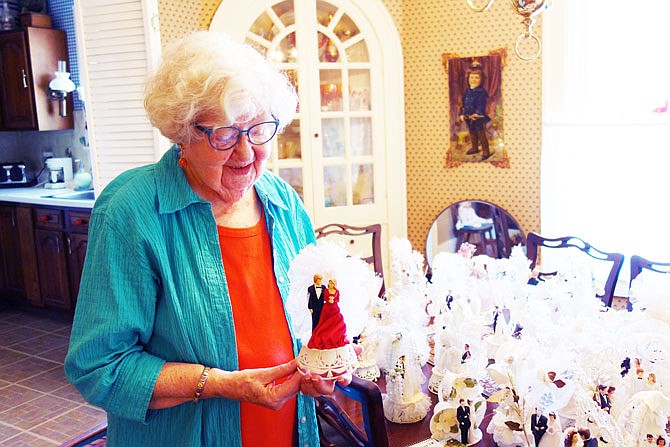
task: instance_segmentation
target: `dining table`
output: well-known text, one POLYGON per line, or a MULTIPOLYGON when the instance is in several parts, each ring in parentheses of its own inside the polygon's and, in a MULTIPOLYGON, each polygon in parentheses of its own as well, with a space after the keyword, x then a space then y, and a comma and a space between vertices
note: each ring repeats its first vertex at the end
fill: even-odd
MULTIPOLYGON (((422 391, 431 397, 431 405, 426 417, 415 423, 396 423, 385 419, 388 442, 388 447, 423 447, 451 445, 463 445, 454 441, 448 442, 431 439, 430 423, 435 406, 439 401, 438 396, 427 389, 433 366, 429 362, 421 368, 427 380, 422 384, 422 391)), ((340 407, 359 428, 363 430, 363 419, 360 406, 340 392, 336 392, 333 397, 340 407)), ((495 447, 492 435, 485 431, 495 408, 495 404, 487 402, 487 408, 481 424, 482 439, 470 447, 495 447)), ((382 394, 386 392, 386 382, 383 374, 374 382, 379 388, 382 394)), ((338 443, 331 439, 335 445, 332 447, 348 447, 347 443, 338 443)), ((374 446, 378 447, 387 447, 385 446, 374 446)))

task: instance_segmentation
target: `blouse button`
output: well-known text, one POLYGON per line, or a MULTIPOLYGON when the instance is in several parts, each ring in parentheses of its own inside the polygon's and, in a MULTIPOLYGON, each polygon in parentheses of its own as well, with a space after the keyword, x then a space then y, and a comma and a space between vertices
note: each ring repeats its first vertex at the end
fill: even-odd
POLYGON ((300 421, 302 424, 306 423, 306 417, 303 416, 300 421))

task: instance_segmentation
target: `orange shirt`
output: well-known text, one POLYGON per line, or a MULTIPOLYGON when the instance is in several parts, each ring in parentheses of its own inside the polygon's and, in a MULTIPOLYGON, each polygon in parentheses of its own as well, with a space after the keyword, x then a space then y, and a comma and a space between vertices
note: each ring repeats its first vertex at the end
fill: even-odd
MULTIPOLYGON (((294 358, 291 338, 284 312, 283 303, 274 277, 272 247, 264 216, 253 228, 232 228, 218 227, 220 245, 230 296, 234 320, 240 370, 274 366, 287 362, 294 358)), ((272 445, 276 447, 288 447, 297 445, 297 401, 293 397, 278 412, 247 402, 241 402, 241 422, 242 446, 249 447, 272 445)))

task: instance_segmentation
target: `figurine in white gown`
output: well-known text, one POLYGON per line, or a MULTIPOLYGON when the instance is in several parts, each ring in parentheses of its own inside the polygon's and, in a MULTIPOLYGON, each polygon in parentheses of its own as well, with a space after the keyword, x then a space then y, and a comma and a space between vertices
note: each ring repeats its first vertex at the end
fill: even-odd
POLYGON ((554 412, 550 412, 548 416, 548 420, 547 424, 548 426, 547 430, 540 440, 538 447, 564 447, 564 441, 562 429, 560 421, 554 412))
POLYGON ((580 436, 576 427, 569 427, 563 435, 564 443, 563 445, 566 447, 583 447, 584 445, 583 439, 580 436))
POLYGON ((416 350, 416 346, 410 336, 398 333, 392 345, 391 356, 393 360, 392 367, 386 370, 386 392, 382 396, 385 417, 392 422, 401 423, 413 423, 425 418, 431 404, 431 398, 422 391, 422 384, 427 380, 421 368, 421 362, 416 350))

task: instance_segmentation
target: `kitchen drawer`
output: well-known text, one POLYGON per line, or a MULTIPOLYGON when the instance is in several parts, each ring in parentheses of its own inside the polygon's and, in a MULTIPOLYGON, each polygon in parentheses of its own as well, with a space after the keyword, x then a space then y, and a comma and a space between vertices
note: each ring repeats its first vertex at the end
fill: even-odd
POLYGON ((76 211, 70 211, 68 214, 69 230, 72 232, 83 233, 87 233, 89 224, 90 217, 90 213, 86 212, 76 211))
POLYGON ((58 229, 63 229, 64 225, 64 214, 62 210, 50 208, 34 208, 35 226, 39 228, 58 229))

